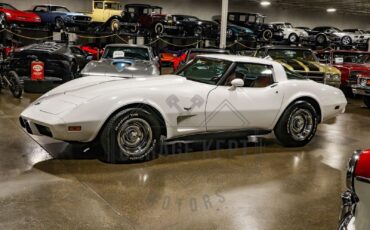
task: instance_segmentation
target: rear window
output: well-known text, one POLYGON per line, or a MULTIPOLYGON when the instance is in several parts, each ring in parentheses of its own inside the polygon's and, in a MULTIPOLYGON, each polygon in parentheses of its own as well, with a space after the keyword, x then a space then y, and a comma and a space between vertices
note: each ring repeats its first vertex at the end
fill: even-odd
POLYGON ((284 68, 286 72, 287 78, 290 80, 305 80, 309 79, 307 77, 302 75, 298 73, 288 69, 289 68, 284 67, 284 68))

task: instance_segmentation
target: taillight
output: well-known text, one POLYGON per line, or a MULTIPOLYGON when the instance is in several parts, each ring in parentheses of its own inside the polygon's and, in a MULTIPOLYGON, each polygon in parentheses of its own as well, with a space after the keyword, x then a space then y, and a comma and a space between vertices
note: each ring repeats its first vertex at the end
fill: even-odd
POLYGON ((366 150, 368 151, 362 151, 359 157, 355 170, 354 176, 356 177, 360 177, 370 179, 370 150, 366 150))
POLYGON ((360 178, 370 180, 370 150, 363 151, 357 150, 359 151, 355 151, 355 152, 351 159, 349 160, 347 174, 347 188, 353 191, 355 191, 354 184, 354 182, 356 178, 360 178))

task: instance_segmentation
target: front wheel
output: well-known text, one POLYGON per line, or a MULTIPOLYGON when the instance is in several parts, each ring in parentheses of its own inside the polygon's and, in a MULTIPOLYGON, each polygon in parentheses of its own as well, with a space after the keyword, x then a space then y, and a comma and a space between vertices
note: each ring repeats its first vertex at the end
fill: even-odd
POLYGON ((300 147, 304 146, 310 142, 314 136, 316 132, 318 123, 318 116, 317 112, 313 106, 309 102, 303 101, 297 101, 288 107, 281 117, 279 121, 274 130, 275 135, 278 140, 283 146, 290 147, 300 147))
POLYGON ((18 74, 14 71, 10 71, 7 75, 10 83, 9 88, 14 97, 19 98, 21 98, 23 93, 23 88, 20 81, 18 74))
POLYGON ((318 45, 322 45, 326 43, 327 41, 326 36, 322 34, 319 34, 316 38, 316 42, 318 45))
POLYGON ((341 41, 342 43, 342 45, 347 46, 351 45, 352 44, 352 40, 351 37, 347 36, 344 36, 341 41))
POLYGON ((364 102, 364 103, 369 109, 370 107, 370 96, 364 96, 364 100, 363 98, 364 102))
POLYGON ((55 19, 55 27, 58 31, 59 30, 65 29, 65 23, 63 19, 58 17, 58 18, 55 19))
POLYGON ((298 42, 299 38, 297 35, 298 34, 293 34, 295 33, 291 34, 290 33, 288 40, 289 38, 289 42, 292 44, 294 44, 298 42))
POLYGON ((103 129, 100 139, 101 144, 104 153, 103 160, 110 163, 124 163, 136 161, 145 161, 154 159, 157 155, 156 153, 160 140, 161 130, 159 121, 148 111, 144 109, 139 109, 134 108, 130 109, 124 110, 115 115, 108 121, 103 129))
POLYGON ((161 23, 157 23, 156 25, 155 23, 154 29, 154 33, 157 35, 162 35, 165 31, 164 25, 161 23))
POLYGON ((264 32, 263 30, 262 37, 264 41, 270 41, 273 37, 273 33, 270 29, 266 29, 264 32))

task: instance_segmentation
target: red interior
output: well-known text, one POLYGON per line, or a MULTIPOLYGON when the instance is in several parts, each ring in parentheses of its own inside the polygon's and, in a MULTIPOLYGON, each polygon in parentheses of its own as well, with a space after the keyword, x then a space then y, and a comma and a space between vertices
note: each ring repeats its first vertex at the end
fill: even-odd
POLYGON ((370 150, 365 150, 367 151, 363 151, 360 156, 355 170, 355 177, 362 177, 370 179, 370 150))

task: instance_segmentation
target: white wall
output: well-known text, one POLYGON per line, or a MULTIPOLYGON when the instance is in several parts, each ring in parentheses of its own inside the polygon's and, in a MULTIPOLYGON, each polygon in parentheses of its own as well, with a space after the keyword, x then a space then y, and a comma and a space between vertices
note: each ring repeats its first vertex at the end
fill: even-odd
MULTIPOLYGON (((368 16, 345 15, 339 12, 333 14, 329 14, 324 10, 318 10, 300 9, 281 7, 273 5, 267 8, 263 8, 257 3, 246 3, 242 0, 230 0, 230 11, 260 12, 268 16, 267 21, 288 21, 297 26, 306 26, 311 27, 325 25, 335 26, 343 29, 348 28, 360 28, 370 30, 370 11, 368 16)), ((133 3, 143 3, 164 6, 164 12, 172 14, 188 14, 197 16, 203 19, 211 19, 212 16, 220 14, 221 8, 221 0, 139 0, 122 0, 122 4, 133 3)), ((15 6, 20 9, 30 9, 33 3, 42 3, 61 4, 66 6, 75 11, 89 11, 91 8, 91 0, 7 0, 2 0, 2 2, 7 2, 15 6)))

